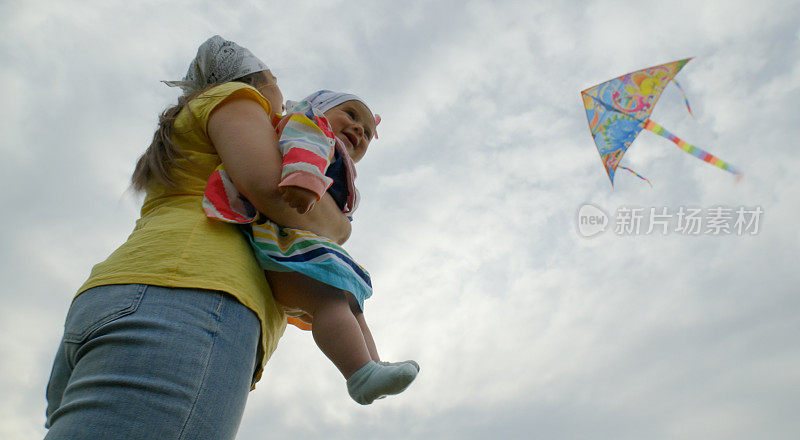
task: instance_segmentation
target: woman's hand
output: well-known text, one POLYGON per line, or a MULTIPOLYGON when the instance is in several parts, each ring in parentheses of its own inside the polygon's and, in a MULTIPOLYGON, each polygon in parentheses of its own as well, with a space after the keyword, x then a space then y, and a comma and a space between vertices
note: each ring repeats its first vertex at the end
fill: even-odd
POLYGON ((299 214, 297 210, 284 201, 278 190, 281 172, 282 157, 279 150, 277 135, 264 108, 255 101, 248 99, 233 99, 225 102, 216 108, 209 118, 207 132, 235 186, 256 208, 274 222, 282 226, 311 231, 341 244, 347 240, 351 231, 350 222, 338 207, 332 197, 327 193, 304 214, 299 214))

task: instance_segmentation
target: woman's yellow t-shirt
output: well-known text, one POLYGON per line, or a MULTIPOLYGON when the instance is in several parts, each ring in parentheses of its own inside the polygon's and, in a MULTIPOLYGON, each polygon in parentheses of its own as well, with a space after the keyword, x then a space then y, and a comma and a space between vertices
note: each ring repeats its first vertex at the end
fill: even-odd
POLYGON ((233 98, 243 98, 255 100, 271 115, 270 103, 255 89, 243 83, 229 82, 208 90, 189 102, 179 113, 174 123, 173 139, 185 157, 176 160, 178 167, 173 168, 173 176, 178 184, 178 188, 168 188, 155 181, 149 184, 141 212, 141 216, 129 238, 104 261, 94 266, 89 278, 79 290, 78 294, 93 287, 111 284, 145 284, 181 288, 197 288, 222 291, 232 295, 258 315, 261 323, 261 347, 264 354, 255 377, 260 379, 264 364, 274 351, 285 328, 286 318, 280 307, 274 301, 263 271, 259 267, 248 242, 236 226, 207 218, 202 208, 202 200, 208 178, 221 161, 207 134, 208 119, 213 110, 221 104, 233 98))

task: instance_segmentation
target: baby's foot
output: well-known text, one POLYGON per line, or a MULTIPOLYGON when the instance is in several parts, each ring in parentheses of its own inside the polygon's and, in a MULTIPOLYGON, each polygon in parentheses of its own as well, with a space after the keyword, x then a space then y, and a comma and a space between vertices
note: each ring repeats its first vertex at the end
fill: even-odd
POLYGON ((347 378, 347 386, 350 396, 357 402, 363 405, 367 405, 378 399, 404 391, 415 378, 418 372, 418 366, 406 362, 394 363, 378 363, 371 361, 347 378))

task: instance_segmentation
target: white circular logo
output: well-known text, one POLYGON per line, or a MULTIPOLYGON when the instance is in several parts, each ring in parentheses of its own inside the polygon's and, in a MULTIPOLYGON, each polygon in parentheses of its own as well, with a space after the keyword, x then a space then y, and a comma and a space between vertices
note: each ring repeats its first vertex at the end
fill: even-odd
POLYGON ((578 232, 584 237, 592 237, 606 230, 609 223, 609 220, 607 214, 599 208, 589 203, 582 205, 578 211, 577 224, 578 232))

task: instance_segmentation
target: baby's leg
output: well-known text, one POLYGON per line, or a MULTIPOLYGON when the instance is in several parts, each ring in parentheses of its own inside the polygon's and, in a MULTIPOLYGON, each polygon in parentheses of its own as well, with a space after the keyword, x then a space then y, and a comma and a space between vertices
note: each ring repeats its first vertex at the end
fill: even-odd
POLYGON ((375 400, 391 394, 397 394, 406 389, 415 378, 420 368, 414 361, 397 363, 380 362, 374 342, 359 307, 351 295, 328 285, 294 272, 275 272, 267 271, 267 277, 277 302, 289 308, 299 309, 312 316, 312 334, 316 343, 325 354, 337 367, 347 380, 347 386, 350 396, 360 404, 370 404, 375 400))
POLYGON ((412 366, 419 372, 420 368, 416 361, 410 360, 399 362, 385 362, 381 361, 374 340, 368 327, 363 313, 358 305, 357 301, 351 295, 350 300, 350 307, 360 326, 368 349, 371 357, 374 362, 387 366, 396 366, 400 364, 408 364, 412 366))
POLYGON ((368 351, 372 360, 376 362, 380 362, 380 358, 373 338, 365 320, 364 315, 358 304, 357 300, 350 294, 349 302, 350 308, 358 323, 362 333, 368 351))
POLYGON ((333 287, 295 272, 279 272, 267 271, 267 275, 275 300, 286 307, 302 310, 313 317, 312 334, 315 341, 322 351, 336 366, 346 379, 372 359, 360 325, 352 311, 346 294, 333 287))

